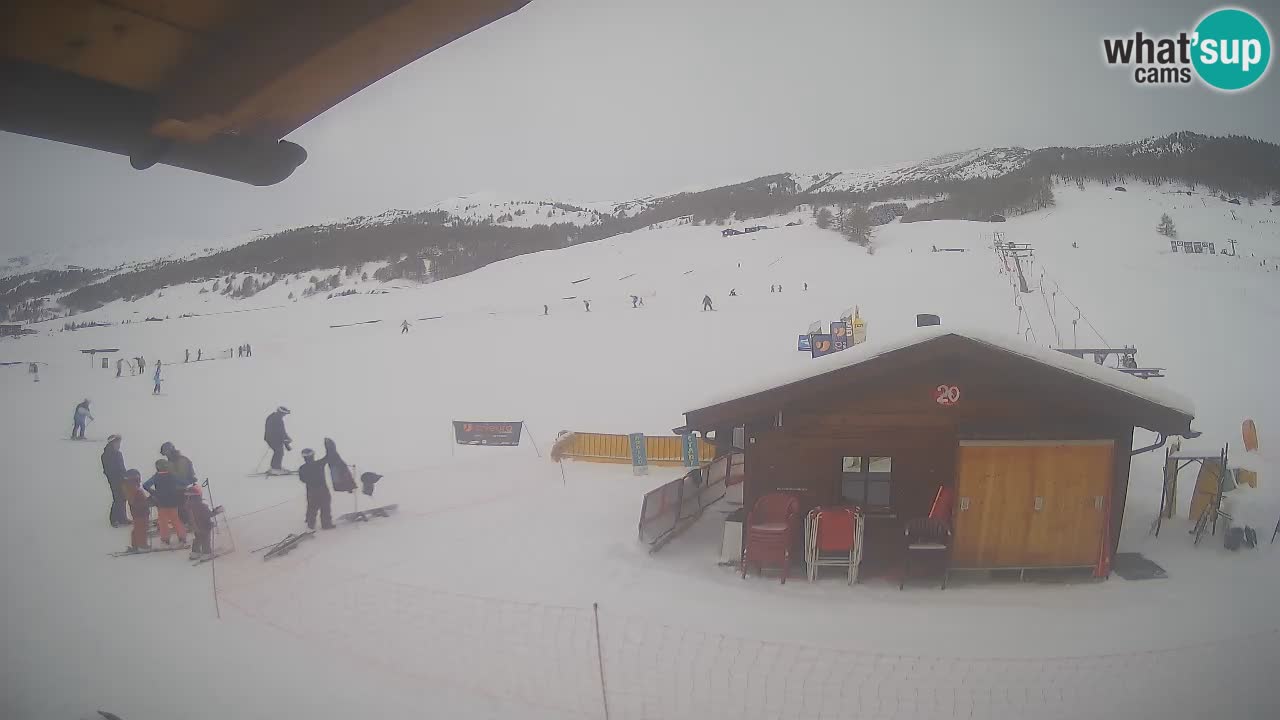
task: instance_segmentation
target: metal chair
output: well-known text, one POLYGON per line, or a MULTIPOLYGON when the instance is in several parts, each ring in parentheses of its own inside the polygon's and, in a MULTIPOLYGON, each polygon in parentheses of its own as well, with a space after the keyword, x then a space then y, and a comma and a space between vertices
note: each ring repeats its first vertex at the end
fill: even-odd
POLYGON ((816 581, 818 567, 848 567, 848 584, 856 583, 862 554, 864 525, 861 510, 854 506, 817 507, 809 512, 806 525, 806 562, 809 582, 816 581))
MULTIPOLYGON (((950 524, 943 519, 917 518, 907 522, 904 528, 905 543, 903 572, 900 584, 900 591, 904 587, 910 573, 912 555, 916 553, 925 553, 931 555, 942 555, 945 563, 949 556, 952 533, 950 524)), ((944 567, 941 589, 946 589, 947 574, 944 567)))
POLYGON ((783 493, 770 493, 759 498, 748 515, 741 562, 742 578, 746 576, 748 564, 754 564, 761 573, 766 563, 780 566, 782 572, 781 581, 784 585, 787 579, 792 540, 795 536, 796 524, 799 514, 799 499, 795 495, 783 493))

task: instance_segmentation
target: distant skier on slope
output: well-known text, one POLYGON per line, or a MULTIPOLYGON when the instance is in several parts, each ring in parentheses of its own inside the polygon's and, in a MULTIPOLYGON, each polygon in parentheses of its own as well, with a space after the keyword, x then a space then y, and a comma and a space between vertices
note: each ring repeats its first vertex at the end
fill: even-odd
POLYGON ((704 312, 707 311, 714 310, 711 298, 710 299, 709 295, 704 295, 702 302, 702 308, 704 312))
POLYGON ((402 322, 401 329, 401 335, 409 332, 410 325, 407 320, 407 319, 402 322))
POLYGON ((631 299, 633 304, 633 309, 638 308, 639 301, 639 297, 635 295, 631 295, 631 299))
POLYGON ((277 474, 284 473, 281 463, 285 450, 291 450, 291 439, 286 432, 284 424, 284 417, 290 413, 288 407, 280 406, 267 417, 265 424, 264 440, 273 452, 270 468, 267 474, 277 474))
POLYGON ((737 297, 736 289, 731 288, 729 295, 731 297, 737 297))
POLYGON ((117 372, 116 377, 120 378, 122 375, 124 360, 125 359, 121 358, 117 360, 117 372))
POLYGON ((245 343, 245 357, 252 357, 252 348, 250 343, 245 343))
POLYGON ((154 380, 153 395, 159 395, 161 390, 161 364, 158 359, 155 366, 153 381, 154 380))
POLYGON ((125 497, 123 485, 127 468, 120 448, 121 436, 114 434, 109 436, 100 459, 103 471, 111 491, 112 501, 109 512, 109 523, 113 528, 130 523, 125 512, 125 497))
POLYGON ((329 457, 316 460, 313 449, 307 448, 302 451, 303 463, 298 470, 299 481, 306 485, 306 497, 307 501, 305 519, 308 529, 315 529, 316 514, 320 515, 321 529, 334 529, 331 514, 331 497, 325 477, 325 468, 329 457))
POLYGON ((85 439, 84 435, 87 421, 95 420, 90 410, 90 400, 87 398, 76 406, 73 415, 73 424, 72 439, 85 439))
POLYGON ((189 363, 190 361, 190 352, 189 348, 185 350, 184 363, 189 363))
POLYGON ((589 313, 591 311, 590 306, 590 301, 588 300, 584 300, 585 311, 589 313))
POLYGON ((546 304, 544 304, 544 311, 543 315, 545 316, 549 315, 549 306, 546 304))

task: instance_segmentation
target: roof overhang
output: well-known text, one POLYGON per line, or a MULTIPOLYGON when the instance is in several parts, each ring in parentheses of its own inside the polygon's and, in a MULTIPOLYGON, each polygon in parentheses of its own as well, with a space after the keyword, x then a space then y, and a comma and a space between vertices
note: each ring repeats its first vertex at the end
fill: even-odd
POLYGON ((270 185, 286 178, 307 158, 304 149, 282 139, 295 129, 374 82, 434 50, 521 8, 530 0, 332 0, 182 0, 13 0, 0 7, 0 129, 125 155, 138 170, 162 163, 257 185, 270 185))
POLYGON ((938 329, 925 332, 922 339, 878 353, 874 347, 859 346, 821 359, 835 362, 842 353, 866 353, 865 359, 832 367, 828 370, 704 406, 685 413, 685 427, 694 431, 738 424, 756 418, 768 417, 789 406, 830 395, 850 395, 854 387, 868 385, 897 374, 907 373, 941 354, 962 352, 983 353, 1008 366, 1034 366, 1056 381, 1087 384, 1107 399, 1108 415, 1124 417, 1135 426, 1171 436, 1193 435, 1190 427, 1195 415, 1183 409, 1124 389, 1146 381, 1124 376, 1116 371, 1097 367, 1094 363, 1051 351, 1052 364, 1037 362, 1033 357, 984 340, 938 329), (1094 379, 1098 373, 1115 373, 1114 383, 1094 379))

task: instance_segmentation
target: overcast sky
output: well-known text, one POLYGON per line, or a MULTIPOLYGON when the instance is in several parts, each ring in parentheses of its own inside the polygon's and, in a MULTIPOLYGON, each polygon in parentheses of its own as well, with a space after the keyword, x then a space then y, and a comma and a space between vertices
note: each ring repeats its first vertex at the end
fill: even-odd
MULTIPOLYGON (((255 188, 162 166, 138 173, 122 157, 0 132, 0 255, 49 251, 93 263, 220 245, 262 229, 304 224, 396 208, 418 208, 451 196, 489 189, 518 198, 621 199, 738 181, 774 172, 855 169, 979 146, 1100 144, 1189 129, 1215 134, 1238 133, 1280 143, 1280 78, 1275 69, 1248 93, 1227 95, 1194 86, 1144 88, 1133 85, 1131 71, 1103 65, 1101 37, 1188 30, 1214 3, 1168 0, 1157 10, 1141 2, 934 1, 789 0, 781 3, 728 0, 534 0, 528 7, 407 66, 290 135, 309 151, 309 159, 289 180, 270 188, 255 188)), ((1276 44, 1280 1, 1243 4, 1263 16, 1276 44)))

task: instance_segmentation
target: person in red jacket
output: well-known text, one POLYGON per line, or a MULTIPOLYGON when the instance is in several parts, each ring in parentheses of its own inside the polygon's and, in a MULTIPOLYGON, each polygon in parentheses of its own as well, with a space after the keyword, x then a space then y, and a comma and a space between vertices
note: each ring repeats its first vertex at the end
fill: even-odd
POLYGON ((128 469, 125 474, 122 484, 132 522, 131 542, 127 549, 128 552, 144 552, 150 549, 148 542, 148 527, 150 520, 150 499, 141 487, 141 477, 139 471, 135 469, 128 469))

